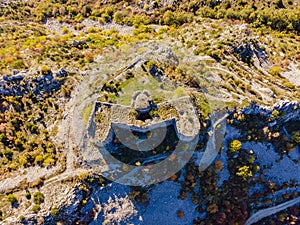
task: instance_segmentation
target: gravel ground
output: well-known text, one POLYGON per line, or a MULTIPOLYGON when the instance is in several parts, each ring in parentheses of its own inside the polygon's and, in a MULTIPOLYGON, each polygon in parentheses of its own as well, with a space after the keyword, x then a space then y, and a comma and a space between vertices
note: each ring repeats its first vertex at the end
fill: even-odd
POLYGON ((291 63, 289 67, 289 70, 287 72, 283 73, 283 76, 288 79, 291 83, 297 86, 300 86, 300 69, 298 69, 297 65, 293 63, 291 63))
POLYGON ((71 24, 65 23, 61 23, 58 21, 54 19, 48 19, 44 25, 46 29, 47 29, 51 32, 54 32, 60 35, 63 35, 63 28, 66 28, 70 30, 74 35, 80 35, 78 34, 82 31, 87 33, 88 28, 94 27, 95 28, 99 28, 102 30, 108 30, 117 29, 120 34, 124 35, 126 34, 131 35, 134 28, 130 26, 122 25, 118 24, 114 22, 102 24, 96 21, 95 21, 88 19, 83 20, 82 23, 85 27, 80 31, 79 31, 75 30, 73 26, 71 24))
POLYGON ((90 224, 93 225, 102 224, 106 222, 108 224, 123 224, 146 225, 168 224, 169 225, 179 225, 192 224, 193 220, 201 216, 196 210, 197 205, 193 204, 192 201, 191 196, 184 200, 177 198, 180 194, 181 186, 177 183, 170 181, 166 181, 162 183, 155 185, 148 195, 149 199, 149 204, 146 206, 141 206, 130 200, 128 197, 130 191, 130 187, 114 183, 109 185, 96 191, 92 194, 92 198, 95 203, 100 205, 98 214, 94 221, 90 224), (184 214, 181 219, 177 214, 181 210, 184 214))
POLYGON ((0 181, 0 193, 1 193, 9 189, 12 189, 19 186, 20 182, 21 182, 26 179, 28 182, 32 182, 36 181, 41 177, 47 177, 51 175, 60 169, 60 167, 59 166, 53 167, 49 169, 45 168, 42 168, 38 166, 36 167, 32 167, 28 169, 24 170, 27 173, 24 175, 18 175, 10 178, 4 179, 0 181))

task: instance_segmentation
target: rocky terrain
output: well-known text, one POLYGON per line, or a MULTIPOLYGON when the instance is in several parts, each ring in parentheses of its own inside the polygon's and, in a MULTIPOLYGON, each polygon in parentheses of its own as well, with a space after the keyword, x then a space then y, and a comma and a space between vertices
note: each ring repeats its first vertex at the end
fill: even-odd
MULTIPOLYGON (((61 87, 60 83, 54 78, 51 71, 47 74, 40 76, 35 79, 31 81, 24 80, 24 78, 29 71, 21 71, 15 70, 12 76, 3 76, 2 81, 0 81, 0 89, 1 87, 0 93, 5 96, 23 96, 28 94, 31 92, 38 96, 46 94, 51 94, 57 92, 61 87)), ((56 74, 57 77, 63 77, 68 73, 63 69, 56 74)))
POLYGON ((0 9, 0 224, 179 224, 205 225, 210 224, 298 224, 300 220, 299 204, 300 164, 300 91, 299 0, 243 1, 78 1, 1 1, 0 9))

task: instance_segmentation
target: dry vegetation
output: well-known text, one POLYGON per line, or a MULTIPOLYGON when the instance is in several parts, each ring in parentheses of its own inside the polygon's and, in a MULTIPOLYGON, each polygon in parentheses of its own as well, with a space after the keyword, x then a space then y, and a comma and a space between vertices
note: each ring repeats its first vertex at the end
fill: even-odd
MULTIPOLYGON (((196 1, 173 1, 173 5, 162 1, 136 1, 132 0, 122 1, 115 0, 103 1, 81 0, 43 0, 39 1, 29 0, 27 1, 10 1, 0 4, 0 76, 11 76, 13 69, 22 70, 30 69, 26 74, 26 80, 33 80, 40 76, 45 76, 61 68, 66 68, 69 73, 66 77, 57 79, 61 86, 59 90, 40 96, 30 92, 20 96, 8 96, 0 93, 0 180, 22 172, 31 167, 49 168, 59 165, 62 172, 65 168, 66 160, 63 146, 56 144, 53 140, 57 133, 56 123, 62 119, 65 103, 69 100, 73 87, 84 78, 80 75, 95 66, 103 55, 127 48, 130 43, 143 42, 150 40, 164 40, 171 44, 175 53, 179 49, 185 48, 204 63, 195 69, 193 63, 176 66, 167 66, 154 62, 149 62, 148 68, 155 65, 165 72, 165 76, 177 83, 191 96, 198 110, 199 115, 208 116, 212 102, 223 101, 229 106, 246 105, 252 101, 269 106, 280 99, 300 99, 300 88, 282 74, 288 71, 293 72, 291 65, 300 68, 300 4, 299 0, 233 1, 202 0, 196 1), (250 44, 252 51, 263 52, 267 58, 264 62, 255 54, 243 56, 236 48, 250 44), (61 25, 60 31, 48 29, 45 25, 48 19, 56 21, 61 25), (207 98, 201 92, 208 91, 212 98, 209 105, 207 98), (210 89, 211 79, 219 89, 210 89), (103 29, 108 24, 115 24, 109 29, 103 29), (120 32, 129 27, 131 32, 120 32), (244 23, 249 24, 246 29, 242 28, 244 23), (91 25, 86 25, 83 21, 88 21, 91 25)), ((53 208, 53 214, 58 213, 56 208, 60 202, 51 202, 55 197, 43 189, 43 182, 37 182, 29 191, 38 192, 40 187, 44 194, 45 200, 38 194, 30 198, 29 194, 17 189, 5 194, 0 195, 1 203, 0 209, 5 208, 9 210, 0 211, 1 220, 18 212, 11 206, 18 201, 22 212, 45 210, 43 201, 53 208)), ((112 90, 102 97, 108 102, 129 102, 126 93, 120 96, 115 95, 123 89, 115 83, 110 86, 112 90)), ((255 168, 249 164, 241 168, 236 174, 243 180, 248 178, 255 168)), ((207 212, 213 214, 218 211, 212 200, 207 212)), ((294 143, 299 143, 299 133, 294 133, 293 137, 294 143)), ((209 179, 207 183, 213 182, 212 171, 207 171, 209 179)), ((98 114, 96 119, 100 120, 107 115, 103 112, 98 114)), ((91 106, 85 112, 85 121, 89 118, 91 106)), ((207 196, 212 196, 211 190, 203 190, 207 196)), ((242 210, 243 202, 236 202, 242 210)), ((21 185, 31 186, 25 180, 21 185)), ((226 209, 227 199, 222 203, 226 209)), ((242 214, 243 220, 248 215, 242 214)), ((179 88, 176 94, 181 95, 179 88)), ((156 98, 157 102, 164 100, 156 98)), ((227 195, 228 200, 233 196, 227 195)))

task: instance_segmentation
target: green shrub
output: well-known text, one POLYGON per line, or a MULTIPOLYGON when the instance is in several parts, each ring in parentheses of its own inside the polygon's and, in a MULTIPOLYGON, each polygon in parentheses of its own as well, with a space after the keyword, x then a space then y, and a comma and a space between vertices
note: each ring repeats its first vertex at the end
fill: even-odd
POLYGON ((300 144, 300 132, 293 132, 291 138, 292 142, 299 144, 300 144))
POLYGON ((26 192, 25 196, 27 200, 28 198, 28 200, 31 199, 31 193, 30 192, 26 192))
POLYGON ((7 137, 6 138, 6 133, 1 133, 0 136, 0 142, 4 143, 5 142, 7 137))
POLYGON ((39 154, 39 155, 36 156, 34 161, 35 163, 40 165, 43 161, 43 156, 39 154))
POLYGON ((46 167, 50 166, 55 164, 55 158, 54 160, 52 156, 48 156, 48 157, 44 159, 43 166, 46 167))
POLYGON ((16 196, 12 194, 8 194, 10 195, 7 195, 6 199, 9 203, 13 204, 18 201, 16 196))
POLYGON ((283 85, 291 89, 295 89, 295 85, 287 81, 286 81, 282 83, 284 84, 283 85))
POLYGON ((52 207, 51 214, 53 216, 57 216, 59 213, 59 209, 55 207, 53 209, 52 207))
POLYGON ((15 69, 25 69, 26 68, 24 60, 20 59, 18 60, 14 60, 16 61, 11 62, 11 67, 15 69))
MULTIPOLYGON (((140 26, 141 25, 146 25, 150 23, 149 18, 146 16, 138 15, 136 15, 131 18, 132 21, 132 25, 136 28, 140 26)), ((131 24, 127 24, 130 25, 131 25, 131 24)))
POLYGON ((50 73, 51 71, 50 67, 46 65, 41 66, 41 69, 40 70, 43 75, 46 75, 50 73))
POLYGON ((25 218, 22 214, 19 218, 20 221, 22 222, 25 218))
POLYGON ((38 205, 39 205, 44 202, 44 195, 40 192, 36 192, 35 194, 34 192, 33 198, 33 202, 38 205))
POLYGON ((69 97, 71 94, 71 89, 68 87, 64 85, 62 85, 61 88, 61 93, 62 93, 64 97, 69 97))
POLYGON ((278 66, 275 66, 271 67, 269 72, 270 72, 271 75, 275 76, 279 76, 281 72, 281 68, 278 66))
POLYGON ((28 159, 27 155, 22 155, 24 156, 19 157, 19 162, 21 165, 25 167, 25 165, 26 167, 28 163, 28 159))
POLYGON ((165 12, 161 21, 163 24, 171 26, 179 26, 185 23, 188 23, 193 21, 193 14, 185 12, 173 12, 169 10, 165 12))
POLYGON ((118 12, 114 13, 113 18, 114 21, 119 24, 123 24, 124 23, 124 19, 129 16, 129 11, 127 10, 122 10, 120 11, 116 11, 118 12))
POLYGON ((133 31, 133 35, 143 34, 148 33, 153 33, 154 31, 154 29, 149 26, 141 25, 140 26, 134 29, 133 31))
POLYGON ((37 204, 32 207, 32 211, 34 211, 35 212, 40 210, 40 208, 41 210, 40 205, 37 204))

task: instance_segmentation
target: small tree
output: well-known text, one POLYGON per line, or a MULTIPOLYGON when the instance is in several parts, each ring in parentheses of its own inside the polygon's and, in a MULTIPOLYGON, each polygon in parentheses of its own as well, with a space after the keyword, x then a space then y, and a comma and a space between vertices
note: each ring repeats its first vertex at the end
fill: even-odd
POLYGON ((285 8, 285 7, 282 0, 277 0, 276 4, 278 8, 285 8))
POLYGON ((176 25, 176 21, 174 17, 174 14, 169 10, 165 12, 162 19, 163 23, 167 25, 176 25))
POLYGON ((35 158, 35 161, 34 162, 39 165, 41 165, 43 161, 43 156, 39 154, 39 156, 38 154, 35 158))
POLYGON ((277 110, 273 110, 270 117, 271 120, 276 120, 280 118, 280 112, 277 110))
POLYGON ((55 164, 55 158, 54 160, 52 156, 48 156, 48 157, 44 159, 43 166, 46 167, 50 166, 55 164))
POLYGON ((1 133, 0 136, 0 142, 4 143, 5 142, 7 137, 6 138, 6 133, 1 133))
POLYGON ((27 200, 31 199, 31 194, 28 190, 25 195, 26 199, 29 199, 27 200))
POLYGON ((275 76, 279 76, 281 72, 281 67, 277 66, 272 66, 274 67, 271 67, 269 72, 270 72, 271 75, 275 76))
POLYGON ((51 72, 51 70, 49 66, 45 65, 41 66, 41 70, 40 68, 42 74, 45 75, 52 73, 51 72))
POLYGON ((17 202, 17 197, 15 195, 11 194, 9 194, 10 195, 7 195, 6 199, 8 199, 6 200, 12 204, 12 205, 17 202))
POLYGON ((252 172, 249 167, 250 166, 243 166, 239 168, 237 173, 235 174, 238 176, 242 178, 243 180, 247 180, 249 178, 253 176, 252 172))
POLYGON ((19 218, 19 219, 21 223, 24 219, 25 221, 25 218, 22 214, 19 218))
POLYGON ((32 208, 32 211, 36 212, 40 210, 40 205, 36 204, 38 205, 34 205, 32 208))
POLYGON ((88 172, 81 172, 80 174, 79 172, 78 178, 82 181, 86 180, 88 178, 89 174, 88 172))
POLYGON ((33 198, 33 202, 37 205, 39 205, 44 202, 44 195, 40 192, 36 192, 35 194, 34 192, 33 198))
POLYGON ((299 144, 300 144, 300 132, 293 132, 291 138, 292 142, 299 144))
POLYGON ((19 162, 22 166, 26 167, 26 166, 28 163, 28 157, 25 155, 24 155, 19 158, 19 162))
POLYGON ((123 23, 124 17, 126 17, 128 13, 125 11, 118 11, 113 15, 113 19, 116 23, 121 24, 123 23))
POLYGON ((55 207, 53 209, 52 207, 51 214, 53 216, 57 216, 59 213, 59 209, 55 207))
POLYGON ((242 143, 238 140, 234 140, 230 142, 229 145, 229 150, 234 153, 235 153, 241 149, 242 145, 242 143))

